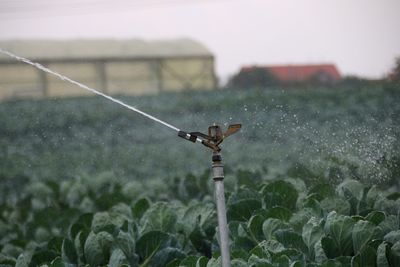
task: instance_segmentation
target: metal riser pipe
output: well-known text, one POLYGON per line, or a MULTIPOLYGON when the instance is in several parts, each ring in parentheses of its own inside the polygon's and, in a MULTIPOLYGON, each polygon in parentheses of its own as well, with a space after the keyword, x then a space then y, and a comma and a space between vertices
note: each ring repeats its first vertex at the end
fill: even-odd
POLYGON ((213 152, 213 161, 212 165, 213 175, 215 190, 215 199, 217 206, 218 226, 218 230, 220 245, 222 263, 222 267, 231 267, 230 260, 229 239, 227 222, 225 200, 224 184, 223 181, 224 177, 222 160, 220 152, 213 152))

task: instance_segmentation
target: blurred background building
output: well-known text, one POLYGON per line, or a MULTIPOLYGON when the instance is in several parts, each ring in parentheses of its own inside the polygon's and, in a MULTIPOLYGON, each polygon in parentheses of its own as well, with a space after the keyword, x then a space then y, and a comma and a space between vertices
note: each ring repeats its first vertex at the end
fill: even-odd
MULTIPOLYGON (((338 82, 341 80, 341 76, 338 70, 334 64, 310 64, 306 65, 282 65, 262 66, 263 70, 270 72, 279 82, 291 84, 292 83, 301 83, 313 81, 321 83, 325 83, 329 84, 338 82)), ((242 71, 251 71, 258 67, 253 67, 243 68, 242 71)))
MULTIPOLYGON (((189 39, 181 39, 149 42, 140 40, 104 40, 26 40, 0 41, 0 47, 11 52, 40 63, 49 68, 72 79, 112 95, 119 94, 132 95, 157 93, 163 91, 178 91, 194 89, 202 89, 207 90, 216 88, 217 82, 215 71, 213 54, 202 44, 189 39)), ((56 77, 45 73, 29 65, 18 62, 11 58, 0 54, 0 99, 27 97, 56 97, 85 95, 90 93, 72 84, 64 82, 56 77)))
POLYGON ((341 75, 337 68, 334 64, 298 64, 296 65, 289 65, 247 66, 242 67, 238 73, 231 77, 228 83, 228 86, 233 87, 264 87, 280 85, 288 86, 293 85, 332 85, 341 81, 342 79, 341 75))

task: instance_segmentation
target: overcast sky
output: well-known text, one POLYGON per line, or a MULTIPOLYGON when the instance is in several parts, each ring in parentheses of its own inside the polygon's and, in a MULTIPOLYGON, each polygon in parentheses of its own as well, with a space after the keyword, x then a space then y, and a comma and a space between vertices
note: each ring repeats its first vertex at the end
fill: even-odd
POLYGON ((242 0, 126 0, 0 0, 0 39, 63 38, 116 38, 169 39, 184 37, 192 38, 205 44, 216 56, 217 72, 223 78, 237 71, 243 65, 256 64, 261 65, 299 63, 335 63, 343 75, 353 74, 374 78, 385 75, 393 65, 395 57, 400 56, 400 0, 242 0))

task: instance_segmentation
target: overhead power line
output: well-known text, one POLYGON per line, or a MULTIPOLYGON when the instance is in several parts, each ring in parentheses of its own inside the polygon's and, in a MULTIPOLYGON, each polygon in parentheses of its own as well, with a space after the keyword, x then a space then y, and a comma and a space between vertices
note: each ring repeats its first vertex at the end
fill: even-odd
POLYGON ((100 0, 96 1, 92 0, 79 1, 73 0, 63 2, 43 0, 29 2, 16 0, 11 2, 7 0, 3 1, 0 0, 0 17, 3 19, 7 19, 30 18, 40 15, 41 17, 54 16, 70 16, 81 15, 116 12, 123 11, 130 11, 139 9, 143 9, 182 6, 196 4, 223 2, 228 2, 233 0, 138 0, 134 1, 126 0, 116 0, 112 1, 100 0))

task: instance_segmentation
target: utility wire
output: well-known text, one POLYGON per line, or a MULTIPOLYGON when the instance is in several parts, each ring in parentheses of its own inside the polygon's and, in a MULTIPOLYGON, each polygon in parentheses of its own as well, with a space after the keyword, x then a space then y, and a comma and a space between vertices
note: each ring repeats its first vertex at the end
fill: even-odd
POLYGON ((65 15, 65 12, 72 12, 70 11, 78 12, 73 14, 69 13, 68 15, 78 15, 84 13, 94 14, 114 11, 123 9, 125 11, 130 8, 138 9, 155 8, 187 5, 196 4, 222 2, 227 2, 232 0, 163 0, 133 1, 121 0, 116 0, 112 2, 108 1, 103 1, 67 2, 56 3, 52 2, 37 2, 33 5, 16 5, 10 2, 4 5, 4 2, 0 1, 0 16, 4 18, 19 18, 15 16, 18 15, 22 16, 25 18, 29 15, 42 15, 59 16, 65 15))

